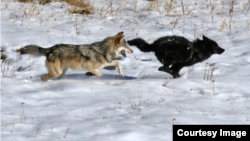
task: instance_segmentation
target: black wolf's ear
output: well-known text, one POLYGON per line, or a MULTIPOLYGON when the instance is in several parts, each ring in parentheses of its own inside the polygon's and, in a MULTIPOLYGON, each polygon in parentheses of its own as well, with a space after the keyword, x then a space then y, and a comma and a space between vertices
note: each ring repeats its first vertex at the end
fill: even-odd
POLYGON ((115 37, 122 37, 123 35, 123 31, 122 31, 118 33, 115 37))
POLYGON ((124 37, 125 36, 117 36, 115 39, 115 45, 120 44, 124 37))
POLYGON ((203 36, 203 40, 211 40, 209 38, 204 35, 203 36))

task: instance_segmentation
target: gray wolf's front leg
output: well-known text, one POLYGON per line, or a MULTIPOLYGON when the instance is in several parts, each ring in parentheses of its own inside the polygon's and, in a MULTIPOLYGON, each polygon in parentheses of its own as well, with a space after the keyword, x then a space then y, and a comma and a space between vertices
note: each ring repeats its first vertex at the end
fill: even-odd
MULTIPOLYGON (((116 68, 116 66, 105 66, 107 67, 103 67, 103 69, 110 70, 115 70, 116 68)), ((121 57, 116 57, 111 60, 121 60, 121 57)))
POLYGON ((106 59, 108 63, 112 63, 112 59, 111 55, 107 54, 106 57, 106 59))
POLYGON ((112 61, 111 63, 107 63, 103 66, 101 67, 115 66, 118 68, 118 72, 121 77, 125 77, 124 76, 121 65, 118 61, 112 61))

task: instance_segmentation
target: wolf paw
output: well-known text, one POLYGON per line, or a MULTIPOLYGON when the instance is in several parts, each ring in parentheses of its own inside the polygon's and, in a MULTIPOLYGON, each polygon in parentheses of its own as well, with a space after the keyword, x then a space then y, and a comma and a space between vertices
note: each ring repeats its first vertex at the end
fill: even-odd
POLYGON ((48 81, 48 77, 47 76, 43 76, 42 78, 41 76, 41 80, 44 82, 48 81))
POLYGON ((118 72, 120 76, 120 77, 124 77, 123 71, 120 69, 119 68, 118 72))
POLYGON ((173 74, 173 78, 179 78, 181 76, 178 74, 173 74))
POLYGON ((160 67, 159 66, 158 71, 165 71, 164 68, 164 66, 160 67))
POLYGON ((119 73, 120 77, 124 77, 124 74, 120 74, 119 73))
POLYGON ((88 72, 84 74, 87 76, 90 77, 96 77, 96 75, 90 72, 88 72))

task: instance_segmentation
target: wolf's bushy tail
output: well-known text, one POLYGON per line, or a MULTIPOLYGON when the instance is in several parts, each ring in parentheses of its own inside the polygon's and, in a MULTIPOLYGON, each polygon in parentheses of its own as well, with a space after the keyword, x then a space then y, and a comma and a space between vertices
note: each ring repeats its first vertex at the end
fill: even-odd
POLYGON ((16 50, 16 52, 20 52, 21 56, 23 54, 28 54, 38 57, 42 56, 46 56, 46 55, 49 50, 50 49, 43 48, 39 46, 35 45, 28 45, 24 47, 16 50))
POLYGON ((132 46, 132 45, 137 47, 140 51, 145 52, 149 52, 154 51, 157 49, 155 47, 149 44, 144 40, 140 38, 135 38, 137 39, 130 40, 129 39, 128 44, 132 46))

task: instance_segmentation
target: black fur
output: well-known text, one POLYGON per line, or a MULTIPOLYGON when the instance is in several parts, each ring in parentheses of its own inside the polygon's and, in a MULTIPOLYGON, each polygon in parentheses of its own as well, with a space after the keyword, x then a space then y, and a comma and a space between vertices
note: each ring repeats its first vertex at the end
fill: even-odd
POLYGON ((158 71, 163 71, 169 73, 175 78, 176 78, 180 77, 179 72, 182 68, 186 66, 190 66, 203 61, 207 59, 214 54, 222 54, 225 50, 220 47, 219 47, 217 43, 203 35, 203 40, 197 39, 192 42, 183 37, 177 36, 168 36, 162 37, 158 39, 151 44, 148 44, 147 42, 140 38, 138 38, 128 41, 129 46, 130 45, 134 45, 135 46, 143 52, 155 52, 155 55, 159 61, 164 65, 158 69, 160 70, 158 71))

